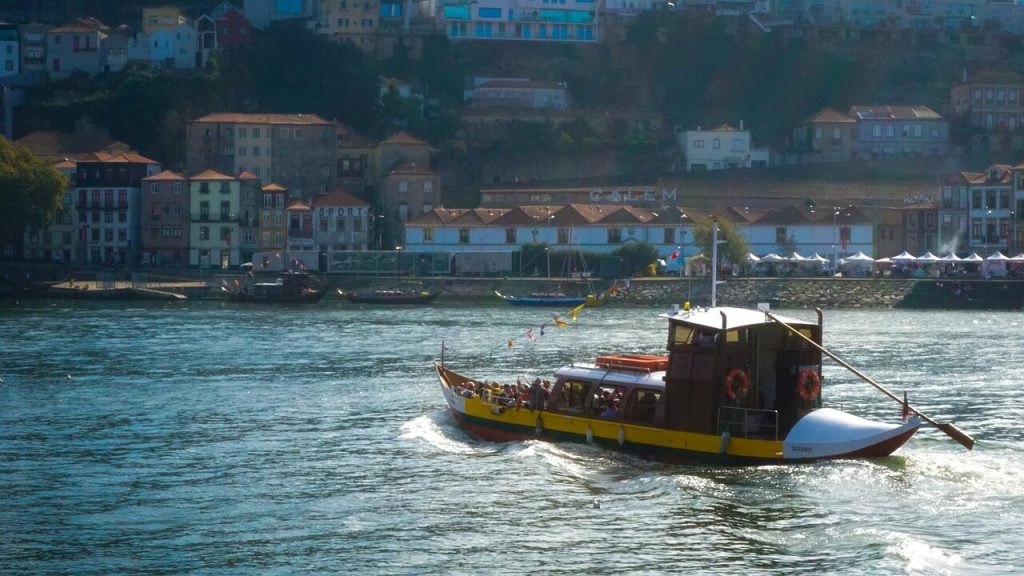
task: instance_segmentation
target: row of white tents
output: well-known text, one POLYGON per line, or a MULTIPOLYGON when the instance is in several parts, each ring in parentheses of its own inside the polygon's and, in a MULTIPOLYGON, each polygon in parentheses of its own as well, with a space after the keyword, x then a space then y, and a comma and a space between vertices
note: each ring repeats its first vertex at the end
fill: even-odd
MULTIPOLYGON (((905 251, 900 254, 889 258, 875 259, 861 252, 839 260, 839 264, 865 263, 886 264, 940 264, 995 262, 1015 262, 1024 263, 1024 252, 1012 257, 1008 257, 997 251, 991 255, 983 258, 975 252, 966 257, 961 258, 952 253, 942 257, 937 256, 930 251, 920 256, 915 256, 905 251)), ((817 253, 809 257, 800 256, 796 251, 787 256, 782 256, 772 253, 759 257, 750 252, 747 257, 747 264, 764 263, 825 263, 830 261, 817 253)))

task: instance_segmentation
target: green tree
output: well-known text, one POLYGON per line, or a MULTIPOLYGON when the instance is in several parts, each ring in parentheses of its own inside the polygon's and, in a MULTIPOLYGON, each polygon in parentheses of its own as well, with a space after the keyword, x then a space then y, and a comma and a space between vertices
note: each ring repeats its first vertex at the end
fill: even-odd
POLYGON ((34 156, 25 149, 14 146, 0 135, 0 229, 6 232, 10 237, 17 238, 22 236, 27 227, 39 227, 51 223, 60 204, 62 194, 68 184, 66 178, 46 162, 34 156))
POLYGON ((643 272, 647 266, 658 259, 658 253, 655 247, 645 242, 630 242, 622 246, 613 252, 613 255, 618 256, 621 260, 623 264, 622 271, 630 276, 636 275, 643 272))
POLYGON ((734 222, 717 214, 715 214, 705 219, 698 221, 694 229, 694 245, 700 248, 708 258, 712 253, 712 241, 713 235, 712 226, 717 223, 719 229, 718 240, 726 242, 719 246, 719 262, 729 262, 737 264, 743 264, 749 251, 748 245, 742 233, 734 222))

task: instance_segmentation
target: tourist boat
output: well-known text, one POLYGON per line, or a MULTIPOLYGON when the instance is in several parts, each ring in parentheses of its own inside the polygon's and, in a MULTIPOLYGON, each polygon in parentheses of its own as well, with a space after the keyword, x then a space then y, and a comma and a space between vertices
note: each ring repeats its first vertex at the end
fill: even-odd
POLYGON ((822 459, 888 456, 908 441, 925 421, 971 449, 975 441, 950 423, 939 424, 902 400, 903 420, 889 423, 875 422, 821 404, 821 362, 825 354, 894 399, 900 399, 822 347, 822 315, 819 309, 816 323, 782 318, 769 311, 714 306, 714 289, 711 308, 668 313, 667 355, 610 354, 598 356, 595 361, 574 363, 554 371, 553 384, 543 381, 505 387, 455 372, 446 365, 444 355, 434 365, 450 412, 461 426, 485 440, 566 440, 593 443, 661 460, 726 464, 754 464, 809 461, 822 459))
POLYGON ((323 296, 326 290, 322 285, 315 287, 310 286, 311 276, 305 272, 295 271, 289 271, 283 273, 272 282, 257 282, 250 284, 244 284, 233 290, 229 290, 226 286, 222 286, 229 299, 236 302, 255 303, 314 303, 319 301, 323 296))
POLYGON ((381 304, 427 304, 432 302, 441 294, 441 290, 411 290, 393 289, 377 290, 370 292, 357 292, 338 289, 338 294, 347 300, 354 303, 381 304))

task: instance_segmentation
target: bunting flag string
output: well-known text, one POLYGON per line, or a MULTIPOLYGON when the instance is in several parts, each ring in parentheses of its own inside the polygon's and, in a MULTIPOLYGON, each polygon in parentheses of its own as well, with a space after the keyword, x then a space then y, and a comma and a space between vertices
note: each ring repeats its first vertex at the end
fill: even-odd
MULTIPOLYGON (((533 343, 546 334, 546 328, 552 324, 557 328, 563 328, 569 326, 569 322, 563 319, 561 315, 555 314, 550 321, 546 321, 537 326, 532 326, 528 328, 523 332, 507 340, 501 344, 491 349, 488 353, 492 353, 496 350, 503 347, 509 350, 513 350, 515 346, 516 341, 524 338, 529 342, 533 343)), ((574 307, 567 312, 568 317, 572 322, 576 322, 579 315, 586 307, 585 303, 574 307)), ((615 286, 611 287, 614 291, 615 286)))

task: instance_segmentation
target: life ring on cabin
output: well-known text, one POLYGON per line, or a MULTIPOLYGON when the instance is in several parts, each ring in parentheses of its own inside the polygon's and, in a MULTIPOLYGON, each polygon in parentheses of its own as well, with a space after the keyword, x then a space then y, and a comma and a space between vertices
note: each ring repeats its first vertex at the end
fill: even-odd
POLYGON ((749 378, 746 372, 740 368, 735 368, 726 375, 724 382, 724 393, 729 400, 734 400, 741 401, 746 397, 749 391, 749 378), (734 385, 736 378, 740 379, 738 385, 734 385))
POLYGON ((805 369, 799 375, 796 388, 797 393, 803 401, 810 403, 815 401, 819 398, 821 390, 820 383, 820 377, 816 371, 812 369, 805 369))

